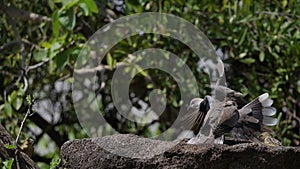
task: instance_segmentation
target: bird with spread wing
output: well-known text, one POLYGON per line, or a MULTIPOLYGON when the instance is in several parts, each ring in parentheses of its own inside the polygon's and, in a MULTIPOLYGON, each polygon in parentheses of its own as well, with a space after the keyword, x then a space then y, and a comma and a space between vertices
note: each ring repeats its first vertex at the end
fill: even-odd
MULTIPOLYGON (((263 134, 264 132, 269 133, 272 131, 265 126, 273 126, 277 124, 277 119, 271 116, 276 114, 276 109, 272 107, 273 100, 269 98, 269 94, 265 93, 256 98, 252 101, 245 105, 241 106, 243 101, 242 94, 226 87, 222 86, 217 90, 222 90, 224 93, 224 97, 218 98, 217 99, 222 100, 222 102, 218 102, 222 108, 219 113, 218 121, 215 126, 212 127, 212 132, 214 139, 214 143, 223 143, 224 139, 224 134, 230 133, 232 138, 247 140, 257 142, 265 143, 265 140, 270 140, 270 138, 274 139, 278 146, 278 141, 275 139, 268 135, 267 139, 262 139, 265 134, 263 134)), ((189 106, 188 110, 188 115, 195 125, 194 124, 193 130, 198 131, 199 133, 208 117, 206 117, 211 111, 215 111, 213 102, 216 100, 216 97, 209 96, 205 96, 204 99, 198 98, 192 99, 189 106)), ((193 144, 197 144, 203 142, 198 134, 197 136, 189 140, 188 143, 193 144)))

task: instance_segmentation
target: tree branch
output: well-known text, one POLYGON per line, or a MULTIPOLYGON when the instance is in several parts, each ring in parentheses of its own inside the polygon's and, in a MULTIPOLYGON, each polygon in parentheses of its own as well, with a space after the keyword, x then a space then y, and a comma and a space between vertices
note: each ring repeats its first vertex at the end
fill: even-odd
POLYGON ((11 17, 22 20, 27 21, 29 20, 35 22, 39 22, 39 23, 44 21, 48 22, 52 22, 52 19, 47 17, 48 16, 43 16, 35 13, 23 10, 18 8, 13 5, 11 5, 8 7, 1 8, 11 17))

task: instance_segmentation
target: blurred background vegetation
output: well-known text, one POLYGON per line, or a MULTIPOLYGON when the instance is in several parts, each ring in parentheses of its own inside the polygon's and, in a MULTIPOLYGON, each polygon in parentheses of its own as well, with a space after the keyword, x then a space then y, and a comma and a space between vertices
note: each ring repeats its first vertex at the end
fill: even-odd
MULTIPOLYGON (((30 95, 36 99, 33 108, 36 112, 27 119, 21 135, 21 140, 32 136, 36 141, 34 159, 43 168, 49 166, 51 160, 59 158, 59 148, 66 141, 71 139, 88 137, 79 124, 76 114, 72 105, 71 89, 73 78, 74 63, 82 47, 93 34, 104 25, 126 15, 144 12, 159 12, 171 14, 181 17, 194 24, 209 38, 225 64, 227 82, 229 87, 244 94, 246 100, 250 100, 265 92, 269 93, 277 110, 278 125, 273 128, 276 136, 285 146, 300 146, 300 140, 300 77, 300 0, 259 1, 241 0, 236 1, 226 0, 213 1, 209 0, 176 0, 172 1, 162 0, 149 1, 145 0, 30 0, 1 0, 0 7, 0 111, 0 123, 16 138, 22 120, 29 106, 25 96, 30 95)), ((106 120, 118 131, 122 133, 132 133, 149 137, 160 133, 169 127, 175 119, 181 106, 179 89, 174 80, 167 74, 159 70, 148 70, 146 75, 138 74, 131 83, 130 89, 132 101, 138 110, 142 110, 141 100, 149 106, 149 93, 154 89, 160 89, 165 92, 167 103, 165 111, 160 117, 148 124, 138 124, 121 118, 111 103, 110 85, 106 84, 95 93, 103 99, 100 100, 106 120)), ((132 36, 120 42, 110 52, 102 62, 103 65, 108 65, 107 69, 103 69, 106 79, 111 79, 115 66, 133 52, 151 47, 165 49, 174 53, 185 61, 192 71, 197 79, 200 95, 210 94, 209 78, 199 67, 199 59, 189 48, 178 41, 168 37, 150 34, 132 36)))

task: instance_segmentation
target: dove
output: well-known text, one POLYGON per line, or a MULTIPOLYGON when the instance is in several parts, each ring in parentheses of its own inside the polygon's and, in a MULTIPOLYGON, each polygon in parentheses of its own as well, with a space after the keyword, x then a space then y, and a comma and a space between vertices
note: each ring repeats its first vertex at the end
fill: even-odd
MULTIPOLYGON (((212 102, 215 100, 219 100, 218 104, 223 104, 221 105, 214 105, 222 108, 219 113, 219 119, 215 126, 212 126, 213 135, 214 139, 214 143, 223 144, 224 140, 224 134, 231 132, 230 133, 233 138, 254 141, 259 141, 260 134, 269 130, 265 126, 273 126, 277 124, 277 118, 270 117, 276 114, 276 109, 270 106, 273 104, 273 100, 269 98, 269 94, 265 93, 254 99, 254 100, 243 106, 240 106, 241 102, 243 102, 242 94, 231 89, 223 86, 218 89, 220 94, 213 97, 209 96, 205 96, 206 99, 196 98, 191 100, 190 105, 190 111, 191 116, 194 120, 195 125, 197 130, 202 128, 206 118, 204 117, 211 111, 216 111, 213 106, 212 102)), ((203 142, 198 140, 202 139, 198 136, 201 132, 199 130, 199 134, 195 137, 188 141, 189 144, 195 144, 203 142)))

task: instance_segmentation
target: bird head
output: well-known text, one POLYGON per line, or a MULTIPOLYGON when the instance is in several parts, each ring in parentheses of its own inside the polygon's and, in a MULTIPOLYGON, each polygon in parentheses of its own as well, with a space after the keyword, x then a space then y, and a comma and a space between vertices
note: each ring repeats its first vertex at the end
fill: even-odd
POLYGON ((211 97, 209 96, 205 96, 203 100, 201 102, 199 106, 199 109, 200 111, 205 113, 205 114, 209 111, 211 103, 211 97))
POLYGON ((198 109, 201 103, 202 101, 203 103, 203 99, 201 98, 195 98, 191 100, 188 108, 191 109, 198 109))
POLYGON ((210 96, 205 96, 204 99, 200 98, 195 98, 191 100, 188 108, 191 109, 197 109, 201 111, 202 112, 207 113, 210 108, 211 101, 210 96))

